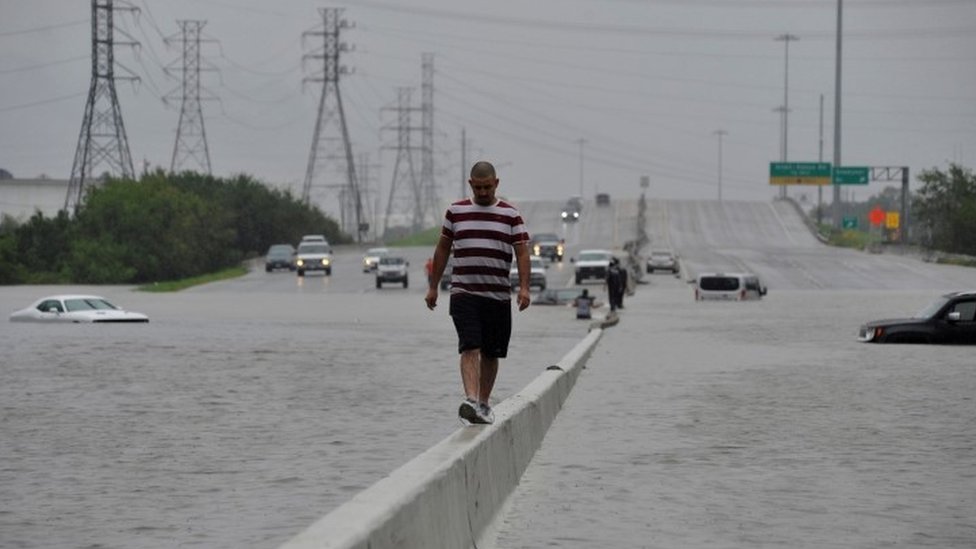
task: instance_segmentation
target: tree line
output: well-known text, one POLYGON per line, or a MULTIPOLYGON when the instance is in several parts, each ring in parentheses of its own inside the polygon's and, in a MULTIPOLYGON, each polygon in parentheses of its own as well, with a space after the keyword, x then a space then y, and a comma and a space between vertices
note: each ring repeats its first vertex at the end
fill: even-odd
POLYGON ((263 254, 272 243, 297 243, 303 234, 323 234, 333 243, 349 242, 349 237, 341 232, 337 223, 313 206, 306 205, 288 192, 271 188, 247 175, 222 178, 190 172, 172 174, 159 171, 143 175, 139 180, 106 178, 103 184, 91 187, 74 216, 62 210, 55 217, 46 217, 39 211, 23 224, 6 217, 0 223, 0 284, 58 284, 62 283, 133 284, 174 280, 210 273, 239 264, 243 259, 263 254))
MULTIPOLYGON (((916 178, 923 185, 909 197, 911 224, 911 244, 934 250, 951 253, 976 256, 976 174, 971 170, 953 163, 945 171, 935 168, 921 171, 916 178)), ((860 232, 870 227, 869 212, 879 206, 882 210, 899 212, 901 208, 901 189, 896 187, 888 187, 863 202, 844 203, 845 216, 857 217, 860 232)), ((824 213, 829 213, 829 206, 825 206, 824 213)), ((816 216, 816 209, 812 215, 816 216)))

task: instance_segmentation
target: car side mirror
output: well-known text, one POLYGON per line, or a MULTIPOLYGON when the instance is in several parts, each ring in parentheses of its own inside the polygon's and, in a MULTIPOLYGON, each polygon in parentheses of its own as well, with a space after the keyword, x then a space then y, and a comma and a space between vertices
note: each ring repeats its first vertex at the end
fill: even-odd
POLYGON ((946 318, 947 320, 948 321, 953 323, 958 322, 961 320, 961 313, 958 311, 953 311, 948 313, 946 318))
POLYGON ((570 258, 570 262, 572 263, 575 263, 575 258, 570 258))

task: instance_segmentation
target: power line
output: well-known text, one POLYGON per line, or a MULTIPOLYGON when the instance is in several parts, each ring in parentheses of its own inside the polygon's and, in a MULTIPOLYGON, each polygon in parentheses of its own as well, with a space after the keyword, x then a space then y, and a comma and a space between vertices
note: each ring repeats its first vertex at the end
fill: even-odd
POLYGON ((59 29, 83 25, 88 23, 91 21, 84 19, 64 23, 49 25, 27 29, 0 32, 0 37, 14 36, 59 29))

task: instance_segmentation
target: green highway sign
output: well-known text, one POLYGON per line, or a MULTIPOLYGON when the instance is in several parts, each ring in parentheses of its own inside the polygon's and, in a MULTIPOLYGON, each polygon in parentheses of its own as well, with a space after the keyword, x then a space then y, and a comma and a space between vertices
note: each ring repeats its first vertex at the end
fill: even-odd
POLYGON ((770 185, 831 185, 831 164, 823 162, 770 162, 770 185))
POLYGON ((842 219, 842 227, 845 229, 856 229, 858 226, 858 218, 853 216, 844 216, 842 219))
POLYGON ((870 180, 870 167, 860 167, 838 166, 833 169, 832 183, 836 185, 867 185, 870 180))

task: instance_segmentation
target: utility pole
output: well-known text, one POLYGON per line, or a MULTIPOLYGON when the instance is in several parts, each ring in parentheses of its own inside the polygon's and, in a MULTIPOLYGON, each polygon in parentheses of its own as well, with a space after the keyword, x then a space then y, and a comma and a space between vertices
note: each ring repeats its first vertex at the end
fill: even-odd
MULTIPOLYGON (((841 108, 842 44, 842 20, 843 4, 842 0, 837 0, 836 46, 835 69, 834 123, 833 164, 835 168, 841 165, 841 108)), ((842 220, 840 185, 833 184, 833 191, 832 215, 834 228, 840 228, 842 220)))
POLYGON ((356 168, 339 86, 340 75, 351 72, 340 64, 340 53, 350 50, 347 44, 340 41, 340 31, 350 27, 347 21, 341 18, 342 8, 319 8, 323 23, 323 31, 308 31, 302 36, 322 36, 323 45, 320 53, 306 54, 302 59, 319 59, 323 63, 321 76, 307 79, 303 81, 321 82, 322 86, 319 106, 302 192, 302 201, 309 205, 320 163, 334 162, 333 171, 340 173, 345 170, 345 183, 321 185, 327 188, 343 188, 347 191, 342 193, 338 209, 341 217, 345 217, 344 212, 348 209, 354 210, 354 215, 344 230, 350 234, 355 234, 357 242, 362 242, 363 233, 369 228, 363 217, 362 202, 356 175, 356 168), (326 136, 330 131, 339 135, 326 136))
MULTIPOLYGON (((784 82, 784 100, 782 108, 782 149, 781 160, 784 162, 788 160, 788 122, 789 104, 788 100, 789 62, 789 43, 799 39, 797 36, 787 33, 776 37, 775 41, 783 41, 785 44, 785 59, 784 82)), ((781 198, 785 198, 787 193, 787 185, 781 186, 781 198)))
POLYGON ((433 81, 434 73, 434 53, 423 53, 422 58, 422 91, 421 114, 422 121, 421 128, 421 184, 423 191, 424 203, 425 223, 429 214, 433 223, 438 220, 434 217, 440 205, 437 186, 434 176, 435 171, 434 164, 434 85, 433 81))
POLYGON ((723 136, 729 133, 723 129, 719 129, 712 133, 718 136, 718 201, 722 203, 722 140, 723 136))
MULTIPOLYGON (((138 80, 134 77, 116 77, 115 70, 114 48, 117 43, 132 46, 139 44, 122 31, 118 31, 130 39, 127 43, 115 41, 114 11, 113 0, 91 0, 91 26, 92 30, 91 49, 91 81, 63 210, 75 214, 82 201, 86 186, 97 177, 94 170, 103 165, 107 173, 130 179, 134 179, 134 170, 115 86, 116 78, 138 80)), ((134 7, 124 7, 117 10, 136 11, 134 7)))
POLYGON ((583 166, 584 164, 583 147, 586 142, 586 139, 581 138, 576 141, 579 145, 579 195, 582 201, 584 194, 584 187, 583 166))
POLYGON ((460 200, 466 198, 468 194, 468 174, 466 154, 467 153, 466 132, 465 128, 462 127, 461 140, 461 177, 460 200))
MULTIPOLYGON (((818 161, 823 162, 823 148, 824 144, 823 133, 824 96, 824 95, 820 93, 819 110, 819 146, 818 161)), ((818 231, 820 225, 822 222, 822 211, 823 207, 822 203, 823 185, 818 185, 818 196, 817 217, 818 231)))
MULTIPOLYGON (((178 92, 181 105, 179 120, 170 168, 171 173, 182 169, 187 161, 192 160, 208 175, 212 174, 211 165, 201 105, 200 86, 200 70, 214 70, 211 68, 201 69, 201 31, 206 21, 183 20, 178 22, 181 29, 182 57, 180 68, 174 69, 182 73, 182 85, 165 96, 164 103, 178 92)), ((175 38, 165 38, 167 45, 175 38)), ((167 75, 173 69, 166 67, 167 75)))

